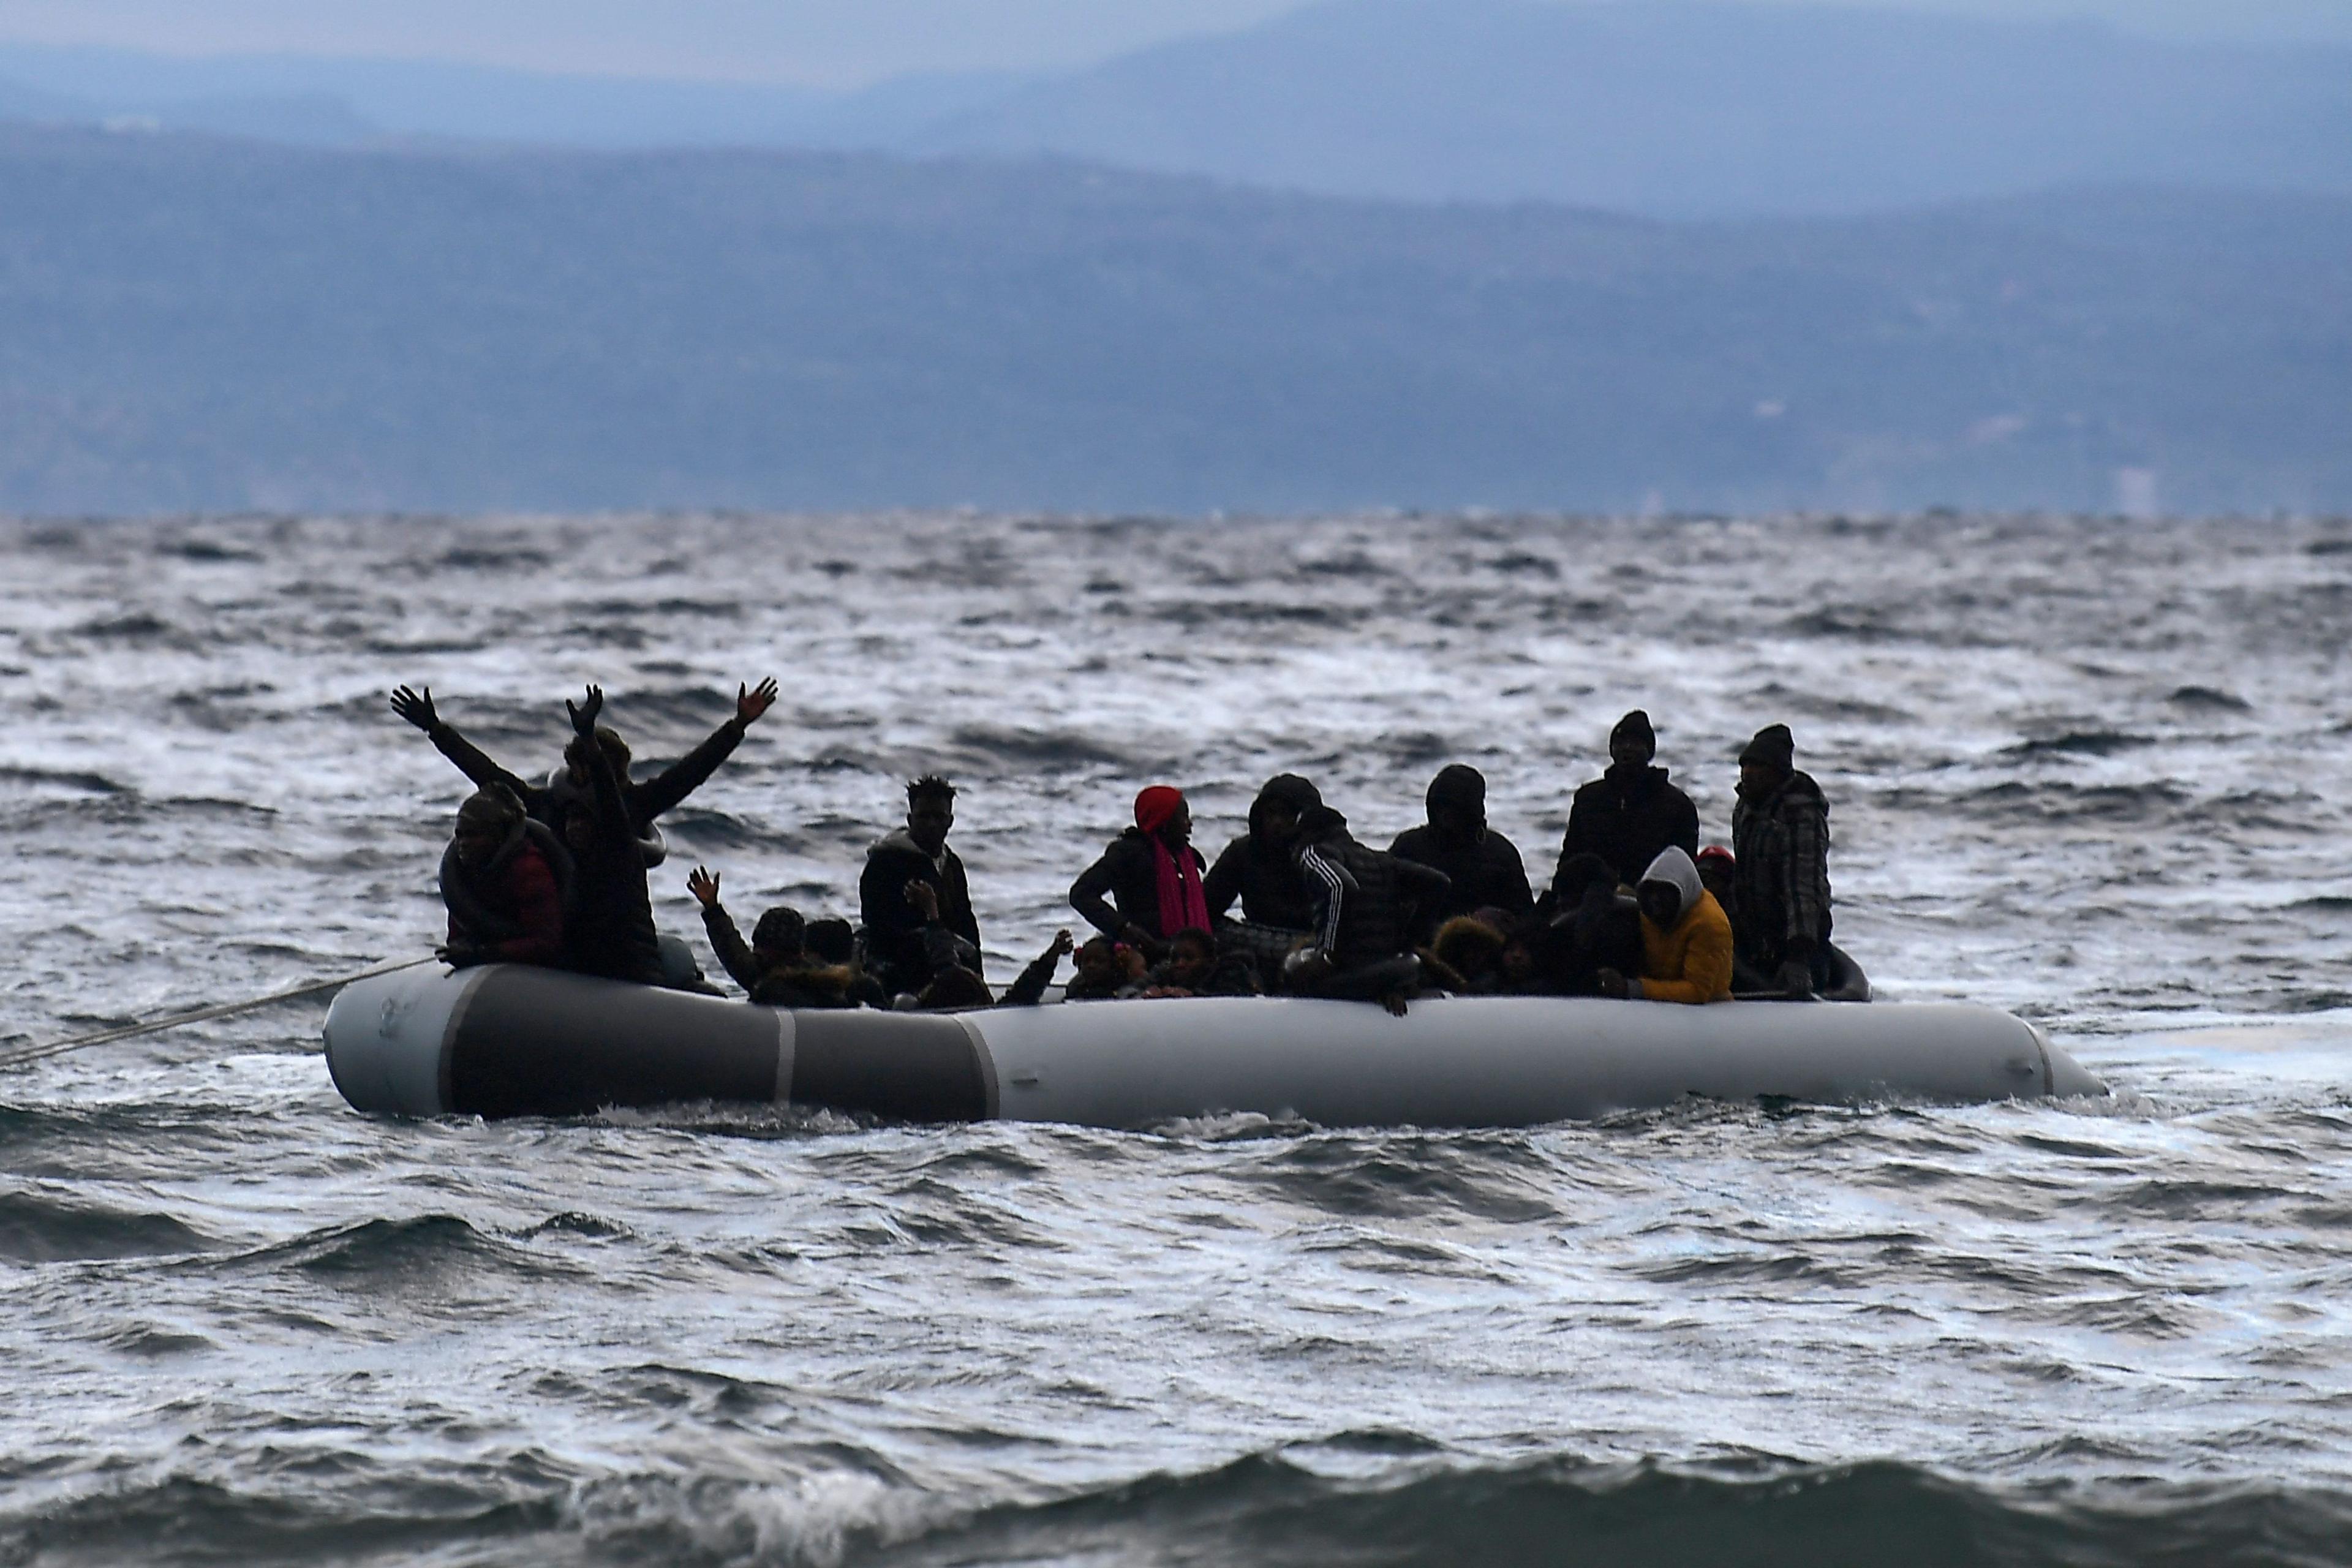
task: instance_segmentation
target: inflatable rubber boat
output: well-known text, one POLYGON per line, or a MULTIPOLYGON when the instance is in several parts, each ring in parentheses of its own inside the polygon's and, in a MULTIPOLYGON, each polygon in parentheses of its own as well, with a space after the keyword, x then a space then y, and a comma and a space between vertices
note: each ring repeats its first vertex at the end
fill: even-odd
POLYGON ((516 964, 456 971, 412 970, 355 983, 338 994, 325 1022, 326 1056, 336 1087, 356 1110, 383 1115, 559 1116, 691 1100, 785 1102, 919 1122, 1006 1119, 1128 1128, 1225 1110, 1297 1117, 1327 1126, 1507 1127, 1585 1119, 1696 1097, 1841 1103, 1887 1098, 1947 1102, 2104 1094, 2105 1087, 2031 1025, 1990 1007, 1956 1003, 1851 1005, 1732 1001, 1703 1007, 1585 998, 1465 997, 1417 1000, 1401 1019, 1370 1004, 1284 998, 1200 998, 1062 1004, 944 1014, 785 1010, 516 964))

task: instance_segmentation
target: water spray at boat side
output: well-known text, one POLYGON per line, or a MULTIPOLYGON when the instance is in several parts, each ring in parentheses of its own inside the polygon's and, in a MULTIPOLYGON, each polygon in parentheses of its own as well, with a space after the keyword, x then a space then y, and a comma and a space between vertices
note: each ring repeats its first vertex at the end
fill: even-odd
POLYGON ((1328 1126, 1506 1127, 1592 1118, 1698 1098, 1843 1103, 1890 1099, 1948 1103, 2105 1094, 2105 1087, 2030 1023, 1973 1004, 1823 1005, 1733 1002, 1696 1008, 1565 997, 1461 997, 1417 1001, 1403 1019, 1359 1003, 1288 998, 1183 998, 929 1014, 859 1010, 786 1011, 515 964, 411 972, 362 979, 335 997, 325 1025, 326 1057, 339 1090, 360 1111, 386 1115, 562 1115, 698 1100, 799 1104, 924 1122, 1003 1119, 1123 1127, 1226 1111, 1298 1116, 1328 1126))

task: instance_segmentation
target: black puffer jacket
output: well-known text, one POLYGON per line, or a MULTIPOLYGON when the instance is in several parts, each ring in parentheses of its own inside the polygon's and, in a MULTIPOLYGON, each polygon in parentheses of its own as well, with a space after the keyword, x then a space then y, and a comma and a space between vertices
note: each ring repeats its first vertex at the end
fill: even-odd
MULTIPOLYGON (((1130 921, 1161 941, 1175 933, 1160 930, 1158 862, 1151 837, 1139 827, 1129 827, 1108 846, 1103 855, 1078 878, 1067 893, 1071 907, 1102 933, 1118 939, 1130 921)), ((1183 852, 1198 871, 1205 866, 1198 850, 1187 845, 1183 852)))
POLYGON ((1831 889, 1826 863, 1830 839, 1827 802, 1816 781, 1803 772, 1791 772, 1777 788, 1752 801, 1742 792, 1734 809, 1735 945, 1739 957, 1769 975, 1791 957, 1810 959, 1814 947, 1832 934, 1831 889))
POLYGON ((1433 826, 1424 825, 1397 836, 1390 853, 1444 873, 1450 887, 1433 908, 1425 910, 1417 939, 1426 942, 1444 921, 1490 907, 1499 908, 1514 917, 1525 916, 1535 903, 1519 851, 1504 835, 1486 828, 1477 839, 1466 843, 1449 839, 1433 826))
POLYGON ((1448 885, 1444 873, 1416 862, 1362 846, 1348 832, 1345 817, 1328 808, 1318 808, 1304 824, 1297 858, 1314 903, 1313 932, 1318 944, 1343 971, 1412 953, 1422 910, 1443 900, 1448 885))
POLYGON ((1286 773, 1266 783, 1249 812, 1250 832, 1231 841, 1204 877, 1204 896, 1212 920, 1226 915, 1237 898, 1244 919, 1255 924, 1295 931, 1309 930, 1313 923, 1313 904, 1293 847, 1277 848, 1266 842, 1262 830, 1267 811, 1279 805, 1302 816, 1320 805, 1320 795, 1309 780, 1286 773))
POLYGON ((892 989, 917 992, 929 980, 934 964, 925 941, 926 920, 905 897, 904 888, 911 879, 928 882, 937 891, 940 924, 978 951, 981 943, 963 864, 951 847, 943 847, 937 860, 922 850, 903 828, 887 835, 872 847, 860 882, 861 921, 868 966, 892 989))
POLYGON ((1623 885, 1634 886, 1657 855, 1671 846, 1696 857, 1698 847, 1698 816, 1688 795, 1670 783, 1667 769, 1645 764, 1631 769, 1615 766, 1575 792, 1561 849, 1562 860, 1580 853, 1594 853, 1609 863, 1623 885))

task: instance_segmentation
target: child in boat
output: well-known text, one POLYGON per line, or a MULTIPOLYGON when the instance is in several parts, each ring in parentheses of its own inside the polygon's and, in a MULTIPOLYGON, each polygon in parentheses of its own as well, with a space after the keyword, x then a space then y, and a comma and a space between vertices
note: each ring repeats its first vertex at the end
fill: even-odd
POLYGON ((1171 940, 1169 959, 1150 971, 1144 997, 1245 996, 1262 993, 1255 963, 1246 953, 1236 952, 1220 953, 1214 938, 1205 929, 1189 928, 1178 931, 1171 940))

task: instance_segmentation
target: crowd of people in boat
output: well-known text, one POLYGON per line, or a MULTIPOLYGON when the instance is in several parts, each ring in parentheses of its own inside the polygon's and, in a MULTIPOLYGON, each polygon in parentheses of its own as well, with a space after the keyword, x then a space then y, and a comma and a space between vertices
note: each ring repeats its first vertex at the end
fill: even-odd
MULTIPOLYGON (((1486 823, 1485 776, 1462 763, 1443 767, 1426 788, 1426 820, 1381 849, 1361 843, 1310 779, 1286 773, 1266 781, 1248 811, 1246 827, 1210 862, 1192 843, 1194 823, 1181 790, 1162 784, 1141 790, 1128 826, 1070 887, 1069 904, 1097 933, 1079 944, 1066 929, 1000 994, 984 981, 980 931, 965 866, 951 846, 957 789, 936 773, 907 784, 905 825, 872 845, 859 882, 859 921, 769 908, 745 940, 720 899, 720 876, 698 866, 686 879, 719 963, 754 1003, 800 1008, 872 1006, 949 1010, 1044 1002, 1065 958, 1075 963, 1064 1000, 1280 994, 1377 1001, 1400 1015, 1421 994, 1568 994, 1699 1005, 1743 994, 1807 998, 1829 988, 1832 958, 1827 801, 1814 779, 1797 768, 1790 728, 1767 725, 1742 750, 1729 847, 1700 847, 1698 811, 1656 761, 1652 721, 1635 710, 1610 733, 1608 769, 1575 792, 1550 884, 1538 893, 1517 846, 1486 823)), ((474 783, 439 868, 449 927, 441 956, 455 966, 497 962, 544 964, 616 980, 718 994, 683 942, 656 931, 648 878, 667 855, 657 820, 713 774, 776 699, 774 681, 739 688, 735 714, 688 755, 641 781, 632 777, 630 748, 600 719, 602 689, 566 704, 574 731, 561 764, 537 784, 498 764, 439 716, 428 689, 395 689, 391 706, 474 783)))

